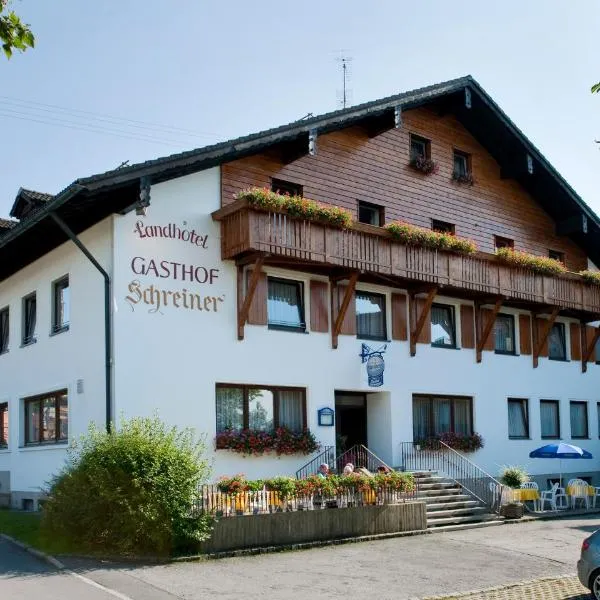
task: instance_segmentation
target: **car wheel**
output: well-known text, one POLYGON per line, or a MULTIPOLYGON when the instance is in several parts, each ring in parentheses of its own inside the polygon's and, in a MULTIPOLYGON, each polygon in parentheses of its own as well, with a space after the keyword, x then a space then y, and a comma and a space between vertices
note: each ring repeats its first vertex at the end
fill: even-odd
POLYGON ((589 587, 591 592, 593 596, 596 600, 600 600, 600 569, 595 570, 590 577, 589 587))

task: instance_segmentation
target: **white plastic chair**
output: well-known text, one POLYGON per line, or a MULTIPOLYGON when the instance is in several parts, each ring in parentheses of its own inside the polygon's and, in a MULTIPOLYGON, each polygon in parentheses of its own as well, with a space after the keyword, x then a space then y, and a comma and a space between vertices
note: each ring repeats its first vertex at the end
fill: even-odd
POLYGON ((546 502, 550 503, 550 508, 555 511, 561 508, 567 508, 568 504, 567 496, 563 488, 560 488, 558 481, 552 485, 551 489, 541 491, 540 496, 541 496, 540 503, 542 512, 544 510, 546 502))
MULTIPOLYGON (((533 482, 524 482, 520 487, 520 489, 528 489, 537 491, 539 494, 539 488, 537 483, 533 482)), ((540 501, 539 499, 535 499, 531 501, 533 502, 533 508, 536 513, 539 509, 539 505, 540 501)))
POLYGON ((577 500, 584 500, 586 509, 589 509, 589 504, 588 483, 580 479, 573 479, 568 482, 567 487, 569 490, 569 496, 571 505, 571 509, 576 507, 577 500))

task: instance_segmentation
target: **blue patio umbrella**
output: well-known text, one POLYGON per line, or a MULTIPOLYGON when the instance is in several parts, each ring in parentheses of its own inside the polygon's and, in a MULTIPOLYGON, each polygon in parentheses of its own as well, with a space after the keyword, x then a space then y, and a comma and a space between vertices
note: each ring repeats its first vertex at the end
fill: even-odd
POLYGON ((575 445, 563 443, 556 443, 543 446, 532 451, 529 455, 530 458, 551 458, 560 459, 560 485, 562 485, 562 459, 589 459, 593 458, 591 453, 575 445))

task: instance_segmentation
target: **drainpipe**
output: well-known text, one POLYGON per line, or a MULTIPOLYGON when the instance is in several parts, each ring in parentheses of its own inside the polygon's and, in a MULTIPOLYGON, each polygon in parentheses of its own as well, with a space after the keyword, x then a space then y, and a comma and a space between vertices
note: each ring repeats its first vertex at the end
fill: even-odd
POLYGON ((112 420, 112 336, 110 312, 111 284, 110 276, 65 222, 52 210, 49 215, 69 238, 82 252, 100 273, 104 280, 104 308, 105 352, 105 375, 106 431, 110 431, 112 420))

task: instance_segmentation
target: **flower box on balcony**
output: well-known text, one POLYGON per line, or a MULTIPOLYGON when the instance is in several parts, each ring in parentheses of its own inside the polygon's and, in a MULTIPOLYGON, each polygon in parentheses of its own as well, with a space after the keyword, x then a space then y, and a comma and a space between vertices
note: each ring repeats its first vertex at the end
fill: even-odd
POLYGON ((298 196, 293 196, 276 193, 266 188, 248 188, 235 195, 236 200, 243 199, 247 201, 248 205, 259 210, 282 212, 294 217, 322 223, 341 228, 348 228, 352 222, 352 216, 350 211, 336 206, 323 204, 298 196))
POLYGON ((514 267, 523 268, 528 269, 537 273, 545 275, 559 275, 566 272, 566 268, 564 264, 557 260, 547 257, 538 256, 504 247, 496 249, 496 256, 503 262, 514 267))
POLYGON ((583 279, 587 283, 594 285, 600 285, 600 271, 585 270, 578 273, 583 279))
POLYGON ((394 239, 408 245, 418 246, 435 249, 445 250, 461 254, 473 254, 477 252, 477 245, 472 241, 467 239, 459 238, 452 234, 434 231, 399 221, 395 221, 385 225, 385 229, 391 234, 394 239))

